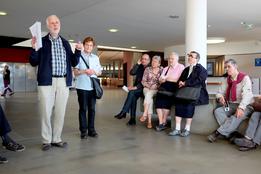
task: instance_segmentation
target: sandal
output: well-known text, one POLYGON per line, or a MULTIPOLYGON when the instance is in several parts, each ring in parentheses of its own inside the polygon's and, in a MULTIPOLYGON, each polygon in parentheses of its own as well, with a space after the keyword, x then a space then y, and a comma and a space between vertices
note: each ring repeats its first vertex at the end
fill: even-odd
POLYGON ((147 116, 141 116, 139 120, 141 121, 139 122, 145 122, 147 120, 147 116))
POLYGON ((147 128, 150 129, 152 128, 152 123, 149 123, 148 121, 147 128))

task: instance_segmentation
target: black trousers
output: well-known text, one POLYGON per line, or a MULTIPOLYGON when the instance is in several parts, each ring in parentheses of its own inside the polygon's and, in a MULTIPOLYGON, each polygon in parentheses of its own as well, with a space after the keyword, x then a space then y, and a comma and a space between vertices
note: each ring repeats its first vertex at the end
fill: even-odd
POLYGON ((4 136, 5 135, 11 131, 11 128, 6 118, 2 108, 0 104, 0 136, 4 136))
POLYGON ((123 106, 122 111, 124 113, 126 113, 130 111, 130 116, 133 118, 137 117, 136 116, 136 110, 137 100, 141 97, 143 96, 143 89, 135 89, 137 90, 132 90, 128 92, 128 95, 123 106))
POLYGON ((90 132, 95 131, 94 120, 95 122, 95 111, 96 99, 95 95, 94 90, 90 91, 85 90, 77 89, 78 100, 79 104, 79 129, 81 133, 86 133, 87 131, 90 132), (88 108, 88 119, 87 121, 86 114, 88 108))

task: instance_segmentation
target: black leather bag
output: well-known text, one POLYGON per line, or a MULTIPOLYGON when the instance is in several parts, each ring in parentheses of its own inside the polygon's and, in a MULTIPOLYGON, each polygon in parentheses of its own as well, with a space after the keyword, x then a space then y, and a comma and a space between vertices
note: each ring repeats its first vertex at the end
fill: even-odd
POLYGON ((197 101, 199 99, 200 95, 201 87, 183 87, 181 88, 180 88, 176 91, 175 96, 178 100, 179 99, 190 101, 197 101))
MULTIPOLYGON (((100 84, 100 80, 98 78, 90 77, 90 78, 92 82, 93 87, 95 92, 95 95, 96 99, 101 99, 103 94, 103 90, 100 84)), ((81 55, 81 57, 85 64, 87 68, 88 69, 89 69, 89 65, 88 65, 85 60, 81 55)))
MULTIPOLYGON (((175 95, 175 93, 167 90, 164 88, 164 83, 162 83, 158 90, 157 94, 163 95, 166 96, 171 97, 175 95)), ((165 76, 166 76, 168 72, 170 67, 169 66, 166 72, 165 71, 165 76)))
POLYGON ((101 99, 103 95, 103 90, 100 84, 100 80, 97 78, 91 77, 91 79, 95 93, 96 99, 101 99))

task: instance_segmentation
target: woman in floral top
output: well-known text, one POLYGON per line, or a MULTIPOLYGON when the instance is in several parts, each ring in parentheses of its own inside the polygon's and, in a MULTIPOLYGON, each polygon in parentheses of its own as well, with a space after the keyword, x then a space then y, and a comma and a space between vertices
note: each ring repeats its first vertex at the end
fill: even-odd
POLYGON ((161 74, 162 70, 162 68, 160 65, 161 60, 160 56, 154 56, 152 59, 152 61, 151 66, 146 68, 143 75, 142 84, 144 88, 143 91, 145 97, 144 102, 144 111, 143 115, 140 119, 141 122, 145 122, 148 118, 148 121, 147 128, 152 128, 151 120, 151 116, 153 112, 153 97, 157 92, 158 88, 160 84, 159 82, 159 78, 161 74))

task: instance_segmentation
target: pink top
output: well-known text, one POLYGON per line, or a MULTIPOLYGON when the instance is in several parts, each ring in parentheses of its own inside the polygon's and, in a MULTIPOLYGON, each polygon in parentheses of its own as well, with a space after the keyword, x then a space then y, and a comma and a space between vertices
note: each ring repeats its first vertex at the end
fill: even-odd
POLYGON ((171 65, 170 69, 169 66, 168 66, 164 68, 162 73, 161 76, 162 77, 164 77, 167 70, 168 70, 168 72, 166 76, 166 81, 175 82, 177 82, 181 74, 184 69, 185 68, 183 64, 177 63, 173 68, 171 65), (169 70, 167 69, 169 68, 169 70))
POLYGON ((155 74, 153 73, 152 68, 153 67, 147 67, 144 72, 142 82, 142 84, 144 88, 148 88, 152 90, 156 90, 160 86, 159 79, 160 76, 162 71, 162 67, 160 67, 158 72, 155 74))

